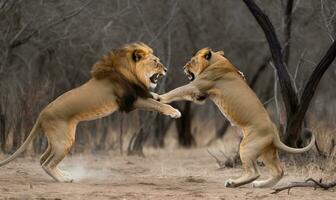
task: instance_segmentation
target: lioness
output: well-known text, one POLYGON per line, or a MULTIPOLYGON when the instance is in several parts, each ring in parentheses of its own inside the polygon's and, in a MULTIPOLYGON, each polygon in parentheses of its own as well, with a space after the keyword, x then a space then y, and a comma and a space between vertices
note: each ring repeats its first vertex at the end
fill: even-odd
POLYGON ((45 171, 47 173, 57 181, 64 182, 70 182, 73 180, 58 168, 58 165, 69 151, 75 140, 75 132, 77 124, 81 121, 91 120, 103 117, 112 113, 118 110, 127 112, 136 109, 140 109, 154 111, 176 118, 180 117, 180 112, 169 105, 157 101, 152 98, 152 94, 149 91, 149 87, 153 88, 157 85, 158 78, 165 75, 167 70, 160 62, 158 57, 155 56, 152 49, 143 43, 135 43, 125 45, 108 53, 94 65, 91 72, 92 78, 87 82, 79 87, 69 91, 62 95, 45 107, 39 115, 37 120, 30 134, 22 146, 12 155, 5 160, 0 162, 0 166, 4 165, 12 160, 25 150, 28 145, 35 137, 40 130, 44 132, 48 140, 48 146, 46 150, 40 158, 40 163, 45 171))
POLYGON ((278 148, 291 153, 301 153, 307 151, 313 147, 315 140, 313 135, 310 143, 307 147, 299 149, 289 147, 282 143, 280 139, 276 128, 263 105, 255 94, 246 82, 244 77, 224 56, 223 51, 215 52, 208 48, 205 48, 198 51, 184 67, 184 71, 187 75, 191 82, 188 84, 173 90, 165 94, 154 97, 164 103, 180 100, 187 100, 199 103, 204 101, 208 97, 216 104, 221 111, 232 124, 240 127, 243 133, 243 139, 240 145, 240 156, 245 173, 239 178, 234 180, 230 179, 225 182, 225 187, 237 187, 252 182, 254 187, 268 187, 274 185, 280 180, 283 175, 283 170, 280 165, 277 150, 278 148), (256 160, 260 157, 266 165, 270 168, 272 176, 268 179, 259 181, 253 181, 259 178, 259 174, 256 165, 256 160))

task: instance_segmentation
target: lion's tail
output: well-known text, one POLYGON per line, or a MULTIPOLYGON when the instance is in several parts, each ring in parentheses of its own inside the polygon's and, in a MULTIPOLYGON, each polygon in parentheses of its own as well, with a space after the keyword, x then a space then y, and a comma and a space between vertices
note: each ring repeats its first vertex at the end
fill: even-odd
POLYGON ((0 162, 0 167, 8 163, 13 160, 21 154, 27 148, 31 141, 35 138, 37 134, 40 129, 40 120, 38 117, 37 121, 31 131, 29 135, 25 141, 17 151, 13 154, 4 160, 0 162))
POLYGON ((311 139, 310 144, 305 147, 301 148, 293 148, 286 145, 280 140, 279 134, 275 134, 275 136, 273 140, 273 144, 278 148, 287 152, 292 153, 301 153, 305 152, 309 150, 314 146, 315 142, 315 137, 313 133, 311 139))

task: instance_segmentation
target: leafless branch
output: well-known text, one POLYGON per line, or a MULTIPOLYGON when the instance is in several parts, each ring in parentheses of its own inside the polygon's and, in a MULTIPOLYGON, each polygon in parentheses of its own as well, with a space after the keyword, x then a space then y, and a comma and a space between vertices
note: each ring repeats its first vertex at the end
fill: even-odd
POLYGON ((165 24, 162 25, 162 26, 154 36, 149 42, 149 46, 150 45, 155 41, 157 40, 157 39, 162 33, 171 22, 173 20, 178 9, 177 10, 178 1, 175 1, 174 5, 173 6, 169 17, 165 24))
POLYGON ((5 7, 9 0, 3 0, 5 1, 1 4, 0 9, 3 9, 5 7))
POLYGON ((330 47, 325 55, 316 67, 309 78, 304 88, 303 92, 301 96, 300 104, 295 118, 293 119, 296 120, 303 120, 303 118, 306 112, 313 97, 319 82, 321 79, 324 73, 329 67, 334 60, 336 56, 336 41, 334 41, 330 47))
POLYGON ((299 4, 300 4, 301 0, 296 0, 294 5, 293 8, 292 14, 293 13, 295 13, 296 9, 297 9, 299 4))
POLYGON ((286 66, 283 59, 283 55, 281 49, 282 49, 279 41, 277 37, 273 26, 269 19, 261 10, 255 3, 253 0, 243 0, 263 30, 269 45, 272 57, 273 62, 276 69, 277 75, 279 78, 280 89, 286 110, 287 115, 288 119, 295 111, 297 107, 298 103, 298 99, 296 94, 289 74, 286 66))
POLYGON ((32 37, 41 32, 57 25, 74 17, 82 12, 86 6, 87 6, 94 0, 90 0, 85 3, 85 4, 78 8, 70 12, 66 15, 60 18, 53 19, 48 22, 45 24, 41 25, 35 30, 30 33, 21 39, 16 39, 17 37, 14 38, 9 45, 10 49, 11 47, 12 49, 22 45, 23 44, 30 40, 32 37))
POLYGON ((284 4, 283 13, 283 32, 284 36, 283 49, 283 57, 284 61, 288 66, 289 62, 290 55, 291 33, 292 17, 293 5, 294 0, 286 0, 286 4, 284 4))
MULTIPOLYGON (((327 31, 328 36, 332 42, 333 41, 335 40, 335 39, 333 35, 332 34, 332 29, 330 21, 331 21, 333 17, 332 15, 331 20, 328 20, 326 15, 325 13, 324 0, 321 0, 320 5, 321 3, 321 14, 322 20, 324 24, 327 31)), ((334 14, 335 16, 336 11, 334 14)))
POLYGON ((294 77, 293 77, 295 81, 297 79, 297 75, 300 67, 301 67, 302 62, 306 52, 306 50, 305 48, 301 54, 299 59, 295 70, 294 77))
POLYGON ((265 106, 275 99, 276 98, 272 97, 270 98, 264 102, 263 103, 264 107, 265 106))
POLYGON ((144 27, 146 31, 152 39, 153 38, 154 38, 153 32, 150 30, 149 26, 144 18, 142 10, 140 8, 137 3, 135 3, 135 7, 138 13, 138 16, 139 14, 141 20, 144 25, 144 27))
MULTIPOLYGON (((278 115, 278 120, 281 126, 283 126, 281 118, 281 110, 279 101, 278 92, 278 81, 279 79, 277 75, 276 74, 276 70, 275 70, 274 71, 274 93, 273 97, 274 96, 276 111, 278 115)), ((271 66, 275 69, 274 65, 271 61, 271 66)))
POLYGON ((265 70, 271 59, 268 55, 263 61, 262 63, 252 77, 249 85, 250 85, 251 88, 254 88, 257 81, 264 70, 265 70))

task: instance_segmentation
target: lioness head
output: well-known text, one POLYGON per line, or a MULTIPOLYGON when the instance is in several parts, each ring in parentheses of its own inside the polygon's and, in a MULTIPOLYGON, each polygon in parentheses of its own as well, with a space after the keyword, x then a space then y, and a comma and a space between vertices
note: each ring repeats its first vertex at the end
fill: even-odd
POLYGON ((184 67, 184 71, 186 74, 189 80, 192 81, 200 74, 209 66, 220 60, 224 60, 224 52, 222 51, 213 52, 210 48, 203 48, 196 53, 184 67))
POLYGON ((155 88, 160 77, 164 76, 167 70, 160 61, 158 57, 154 55, 153 51, 150 47, 143 43, 139 42, 139 43, 126 44, 117 49, 114 50, 107 54, 99 61, 95 64, 91 72, 93 77, 100 79, 111 75, 111 73, 119 73, 130 81, 135 83, 144 85, 147 88, 155 88))

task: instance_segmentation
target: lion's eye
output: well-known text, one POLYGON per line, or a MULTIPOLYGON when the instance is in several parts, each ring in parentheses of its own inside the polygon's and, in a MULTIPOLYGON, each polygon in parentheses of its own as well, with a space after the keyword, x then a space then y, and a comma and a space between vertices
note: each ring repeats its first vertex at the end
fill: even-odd
POLYGON ((204 57, 206 60, 210 60, 212 55, 211 51, 208 51, 204 56, 204 57))

